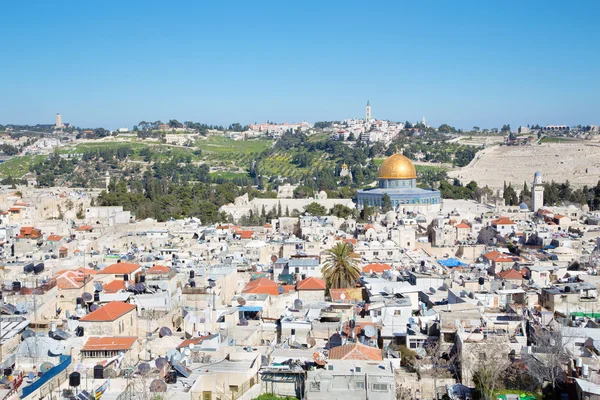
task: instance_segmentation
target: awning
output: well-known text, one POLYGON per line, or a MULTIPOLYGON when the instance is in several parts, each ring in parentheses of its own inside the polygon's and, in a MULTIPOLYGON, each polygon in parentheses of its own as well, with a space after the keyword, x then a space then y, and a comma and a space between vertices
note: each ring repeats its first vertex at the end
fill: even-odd
POLYGON ((262 311, 262 306, 238 306, 238 310, 240 311, 249 312, 258 312, 262 311))

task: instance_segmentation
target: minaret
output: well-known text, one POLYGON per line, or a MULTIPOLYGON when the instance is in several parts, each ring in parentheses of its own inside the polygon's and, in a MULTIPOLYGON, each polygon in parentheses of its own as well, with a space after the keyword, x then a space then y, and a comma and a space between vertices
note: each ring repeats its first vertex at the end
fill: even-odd
POLYGON ((61 114, 59 113, 56 114, 55 129, 62 129, 63 127, 61 114))
POLYGON ((365 117, 366 122, 368 122, 370 121, 372 117, 371 116, 371 108, 369 100, 366 105, 366 119, 365 117))
POLYGON ((534 174, 533 188, 532 191, 532 212, 536 212, 544 206, 544 188, 542 179, 542 175, 539 171, 534 174))

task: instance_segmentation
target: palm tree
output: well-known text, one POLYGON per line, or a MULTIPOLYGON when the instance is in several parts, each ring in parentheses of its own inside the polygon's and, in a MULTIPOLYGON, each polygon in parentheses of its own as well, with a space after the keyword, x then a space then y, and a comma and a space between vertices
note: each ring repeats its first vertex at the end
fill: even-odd
POLYGON ((327 251, 327 258, 321 272, 323 277, 327 283, 327 287, 336 289, 341 288, 347 288, 354 287, 356 280, 360 277, 361 273, 358 263, 360 259, 359 255, 353 251, 352 245, 339 242, 334 247, 327 251))

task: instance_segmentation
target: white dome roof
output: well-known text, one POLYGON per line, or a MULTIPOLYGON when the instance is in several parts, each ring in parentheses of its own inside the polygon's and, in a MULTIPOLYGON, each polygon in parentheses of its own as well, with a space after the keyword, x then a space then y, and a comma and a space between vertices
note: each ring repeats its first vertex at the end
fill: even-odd
POLYGON ((396 220, 397 216, 397 215, 394 211, 390 211, 385 214, 385 221, 388 222, 392 222, 396 220))
POLYGON ((393 241, 389 240, 386 240, 383 245, 385 246, 383 247, 395 247, 396 245, 393 241))

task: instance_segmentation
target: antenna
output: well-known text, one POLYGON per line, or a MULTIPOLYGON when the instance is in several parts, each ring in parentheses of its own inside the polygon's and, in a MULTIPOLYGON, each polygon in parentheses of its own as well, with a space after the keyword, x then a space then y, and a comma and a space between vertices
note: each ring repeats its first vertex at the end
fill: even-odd
POLYGON ((242 306, 246 305, 246 300, 242 297, 238 297, 237 302, 240 306, 242 306))

